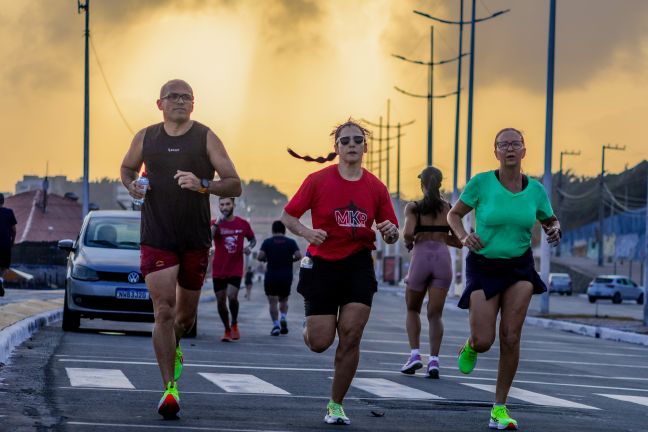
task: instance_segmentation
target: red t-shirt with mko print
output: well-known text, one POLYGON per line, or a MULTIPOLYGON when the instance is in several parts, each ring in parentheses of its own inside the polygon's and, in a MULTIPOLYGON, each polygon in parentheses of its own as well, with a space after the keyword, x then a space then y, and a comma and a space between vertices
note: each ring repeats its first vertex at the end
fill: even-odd
POLYGON ((312 223, 313 229, 323 229, 327 234, 327 239, 319 246, 309 245, 308 252, 312 255, 328 260, 339 260, 364 249, 374 250, 376 236, 372 226, 375 220, 378 223, 388 220, 397 225, 398 223, 386 186, 376 177, 364 168, 361 178, 356 181, 345 180, 340 174, 337 163, 309 175, 285 208, 286 213, 299 219, 306 211, 311 210, 312 223))

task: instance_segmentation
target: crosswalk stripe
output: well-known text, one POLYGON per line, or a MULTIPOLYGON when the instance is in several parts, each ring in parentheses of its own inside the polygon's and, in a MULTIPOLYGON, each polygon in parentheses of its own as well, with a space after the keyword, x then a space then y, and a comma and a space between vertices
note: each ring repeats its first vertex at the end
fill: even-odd
POLYGON ((231 393, 273 394, 280 395, 289 395, 290 393, 265 381, 264 381, 253 375, 247 374, 204 373, 199 374, 225 391, 231 393))
POLYGON ((120 369, 75 368, 65 368, 72 387, 86 387, 109 388, 136 389, 133 385, 123 373, 120 369))
MULTIPOLYGON (((561 407, 598 410, 599 408, 594 407, 542 394, 521 389, 513 387, 512 386, 509 392, 509 397, 521 400, 533 404, 537 405, 561 407)), ((495 392, 495 385, 467 383, 461 383, 461 384, 493 393, 495 392)))
POLYGON ((380 397, 398 398, 409 399, 444 399, 439 396, 416 389, 408 386, 402 385, 386 379, 380 378, 354 378, 351 385, 357 388, 380 397))
POLYGON ((623 401, 629 402, 641 405, 648 406, 648 397, 640 396, 625 395, 607 394, 597 394, 597 395, 618 400, 623 401))

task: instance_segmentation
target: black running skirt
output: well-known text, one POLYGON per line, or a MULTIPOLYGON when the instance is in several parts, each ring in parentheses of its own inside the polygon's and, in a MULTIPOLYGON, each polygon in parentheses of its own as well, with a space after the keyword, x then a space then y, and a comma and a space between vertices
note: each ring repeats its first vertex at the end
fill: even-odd
POLYGON ((466 286, 458 304, 458 308, 469 309, 471 293, 478 290, 483 290, 487 300, 501 293, 519 281, 527 281, 533 284, 533 294, 539 294, 548 290, 546 286, 536 271, 531 248, 529 248, 522 256, 508 259, 492 259, 473 252, 469 253, 466 259, 466 286))

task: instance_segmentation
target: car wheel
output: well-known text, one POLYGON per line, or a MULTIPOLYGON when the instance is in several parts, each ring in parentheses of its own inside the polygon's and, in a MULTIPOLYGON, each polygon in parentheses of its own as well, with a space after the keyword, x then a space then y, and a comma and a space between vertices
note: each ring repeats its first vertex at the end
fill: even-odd
POLYGON ((595 303, 597 299, 597 298, 592 296, 588 296, 589 303, 595 303))
POLYGON ((80 315, 76 313, 69 310, 68 305, 68 297, 66 292, 65 294, 63 311, 62 326, 62 331, 77 331, 80 326, 80 315))
POLYGON ((615 292, 612 298, 612 302, 615 304, 619 304, 622 302, 622 298, 620 293, 619 292, 615 292))
POLYGON ((196 338, 197 334, 197 321, 198 323, 197 316, 193 326, 189 331, 185 333, 184 337, 187 338, 196 338))
POLYGON ((569 291, 565 294, 568 296, 572 296, 572 291, 569 291))
POLYGON ((642 292, 637 299, 636 301, 638 303, 636 304, 643 305, 644 301, 644 295, 642 292))

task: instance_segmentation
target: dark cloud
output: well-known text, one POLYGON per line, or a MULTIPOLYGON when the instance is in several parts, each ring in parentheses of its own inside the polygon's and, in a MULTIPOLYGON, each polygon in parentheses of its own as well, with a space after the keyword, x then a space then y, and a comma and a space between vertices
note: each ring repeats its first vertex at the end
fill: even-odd
POLYGON ((294 53, 296 51, 311 50, 319 46, 322 42, 321 33, 324 29, 318 23, 327 14, 321 7, 323 2, 316 0, 278 0, 271 2, 263 2, 266 9, 263 23, 262 34, 271 43, 271 48, 278 54, 294 53))
MULTIPOLYGON (((648 0, 571 0, 557 2, 556 53, 556 85, 557 89, 583 86, 614 64, 633 64, 634 69, 630 73, 641 73, 646 60, 641 48, 648 35, 648 0)), ((534 0, 478 0, 477 5, 477 18, 499 10, 511 9, 510 13, 476 26, 476 77, 478 85, 484 85, 505 83, 539 92, 545 91, 549 2, 534 0)), ((392 7, 394 22, 385 38, 388 50, 406 49, 422 36, 429 33, 429 26, 434 22, 411 13, 414 8, 448 19, 459 19, 459 0, 442 4, 414 0, 406 2, 400 2, 392 7)), ((435 49, 440 59, 457 53, 458 38, 457 27, 436 23, 435 28, 435 49)), ((439 79, 455 80, 454 71, 440 68, 439 79)), ((469 50, 469 27, 464 27, 464 49, 469 50)), ((465 0, 465 19, 470 20, 470 0, 465 0)), ((427 55, 428 45, 427 41, 416 51, 421 55, 427 55)))

